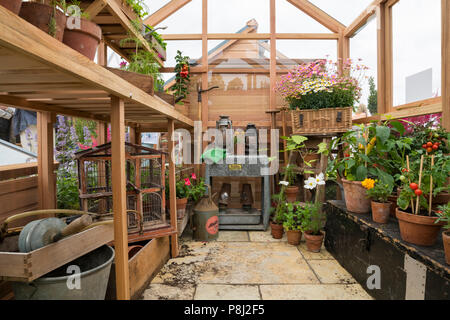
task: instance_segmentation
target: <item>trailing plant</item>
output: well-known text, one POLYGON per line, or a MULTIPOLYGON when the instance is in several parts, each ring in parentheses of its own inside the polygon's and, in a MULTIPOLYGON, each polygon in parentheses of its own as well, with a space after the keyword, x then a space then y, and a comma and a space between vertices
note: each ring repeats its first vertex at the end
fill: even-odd
POLYGON ((183 104, 182 99, 186 98, 189 92, 190 75, 189 56, 183 56, 181 51, 177 50, 177 54, 175 57, 176 64, 175 69, 175 83, 172 88, 177 101, 179 100, 178 104, 183 104))
POLYGON ((142 18, 148 14, 148 8, 144 0, 126 0, 126 2, 136 14, 139 18, 142 18))
POLYGON ((167 48, 167 44, 162 37, 158 32, 154 31, 154 28, 150 26, 145 25, 146 31, 146 32, 150 32, 150 35, 160 44, 163 49, 165 49, 167 48))
POLYGON ((367 190, 366 193, 368 197, 372 199, 372 201, 383 203, 387 203, 388 202, 388 198, 392 193, 394 185, 388 183, 384 183, 378 180, 369 179, 365 179, 362 183, 362 186, 367 190))
POLYGON ((333 61, 319 60, 309 63, 301 64, 287 74, 282 76, 280 81, 277 85, 277 90, 285 99, 289 103, 291 110, 300 109, 316 109, 346 107, 353 107, 359 100, 361 96, 361 89, 360 85, 364 77, 364 71, 369 68, 359 64, 353 65, 353 60, 349 59, 342 63, 343 73, 338 72, 338 63, 333 61))
MULTIPOLYGON (((132 34, 128 34, 130 35, 126 38, 121 40, 120 45, 122 46, 128 43, 134 43, 135 47, 134 52, 129 63, 124 62, 120 64, 121 69, 132 72, 153 76, 154 82, 154 88, 158 90, 164 83, 161 73, 159 72, 160 66, 156 58, 156 54, 153 50, 149 51, 141 48, 143 44, 143 41, 132 34)), ((133 20, 132 24, 136 31, 140 34, 142 27, 142 22, 138 20, 133 20)), ((152 47, 151 43, 147 41, 148 45, 152 47)))

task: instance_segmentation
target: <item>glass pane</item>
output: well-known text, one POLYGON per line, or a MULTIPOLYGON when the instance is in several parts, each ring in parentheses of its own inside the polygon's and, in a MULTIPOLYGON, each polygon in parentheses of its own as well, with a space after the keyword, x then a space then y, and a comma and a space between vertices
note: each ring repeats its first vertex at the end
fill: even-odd
MULTIPOLYGON (((369 107, 369 101, 368 101, 370 93, 369 82, 369 78, 372 77, 376 88, 377 84, 377 24, 376 19, 372 19, 357 35, 350 39, 350 54, 351 58, 355 63, 367 66, 369 69, 365 71, 365 75, 367 78, 360 84, 362 88, 362 96, 359 103, 369 107), (357 60, 361 59, 361 61, 357 60)), ((376 110, 373 106, 372 111, 376 110)), ((363 112, 363 109, 359 110, 363 112)))
POLYGON ((310 0, 310 2, 324 11, 335 19, 348 26, 374 1, 372 0, 347 0, 343 1, 329 0, 310 0))
POLYGON ((422 1, 420 0, 410 0, 408 1, 401 1, 393 7, 393 42, 394 106, 434 97, 441 95, 441 13, 440 7, 441 1, 437 0, 422 1))
POLYGON ((257 25, 257 32, 262 33, 270 33, 270 4, 269 0, 225 0, 208 0, 208 33, 234 33, 246 27, 248 21, 254 20, 257 25))
POLYGON ((328 33, 331 31, 310 17, 302 11, 288 2, 283 0, 284 1, 276 1, 276 33, 328 33))
POLYGON ((165 34, 172 34, 195 33, 202 33, 202 0, 193 0, 187 4, 161 22, 157 25, 158 27, 167 26, 167 29, 162 32, 165 34))
POLYGON ((301 59, 299 60, 311 59, 316 60, 325 58, 335 60, 337 59, 337 40, 277 40, 277 51, 279 55, 283 55, 291 59, 301 59))
POLYGON ((201 61, 202 51, 202 42, 199 40, 195 40, 179 41, 171 40, 167 42, 167 59, 165 63, 165 67, 173 67, 176 65, 175 58, 178 50, 181 51, 183 56, 189 56, 190 60, 195 60, 199 59, 199 65, 201 61))

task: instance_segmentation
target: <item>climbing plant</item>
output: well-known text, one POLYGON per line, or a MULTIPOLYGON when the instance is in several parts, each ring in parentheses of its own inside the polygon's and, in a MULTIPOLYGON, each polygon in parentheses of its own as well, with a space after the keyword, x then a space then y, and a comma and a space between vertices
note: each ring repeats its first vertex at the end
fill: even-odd
MULTIPOLYGON (((181 51, 178 50, 175 59, 176 63, 175 70, 176 74, 175 79, 175 84, 173 88, 176 99, 182 98, 186 98, 189 92, 190 73, 189 58, 188 56, 183 56, 181 51)), ((184 103, 180 100, 179 105, 184 103)))

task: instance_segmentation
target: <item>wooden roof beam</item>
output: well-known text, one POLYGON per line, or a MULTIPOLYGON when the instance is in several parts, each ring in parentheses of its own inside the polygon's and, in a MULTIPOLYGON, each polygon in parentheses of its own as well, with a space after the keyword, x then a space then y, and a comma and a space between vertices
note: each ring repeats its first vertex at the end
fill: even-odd
POLYGON ((88 15, 89 19, 90 20, 94 19, 103 9, 105 6, 106 8, 107 2, 104 0, 95 0, 92 4, 88 5, 90 6, 84 10, 84 13, 88 15))
POLYGON ((359 31, 363 29, 372 18, 375 17, 376 13, 377 6, 381 3, 387 1, 385 0, 374 0, 352 23, 345 29, 344 34, 345 37, 352 37, 356 35, 359 31))
MULTIPOLYGON (((211 33, 207 34, 208 40, 239 40, 243 39, 252 40, 266 40, 270 39, 270 33, 211 33)), ((277 33, 275 35, 276 39, 325 39, 336 40, 339 38, 339 34, 335 33, 277 33)), ((163 39, 167 41, 186 40, 202 40, 202 34, 166 34, 162 35, 163 39)))
POLYGON ((192 1, 190 0, 172 0, 164 6, 144 20, 144 23, 151 26, 155 26, 180 9, 190 2, 192 1))
POLYGON ((327 28, 335 33, 339 33, 344 30, 345 30, 346 26, 341 23, 337 20, 307 0, 286 0, 290 3, 320 23, 327 28))

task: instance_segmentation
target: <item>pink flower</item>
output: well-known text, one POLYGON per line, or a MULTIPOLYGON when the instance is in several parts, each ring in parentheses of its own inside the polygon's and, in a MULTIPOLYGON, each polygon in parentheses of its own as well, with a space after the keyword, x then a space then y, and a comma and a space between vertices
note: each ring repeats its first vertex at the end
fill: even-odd
POLYGON ((191 176, 192 179, 195 180, 196 180, 196 176, 194 172, 191 176))
POLYGON ((121 61, 120 64, 120 68, 125 68, 127 66, 127 62, 125 61, 121 61))
POLYGON ((190 186, 191 184, 190 180, 188 179, 190 178, 186 178, 184 179, 185 183, 186 186, 190 186))

